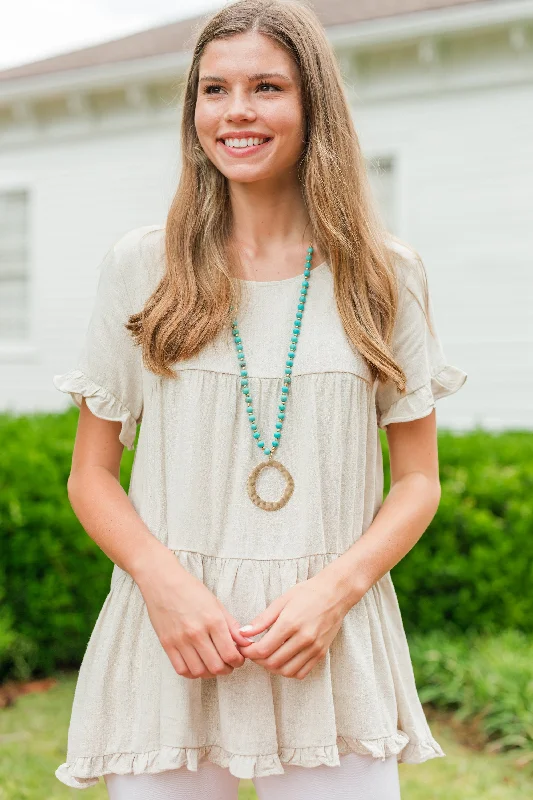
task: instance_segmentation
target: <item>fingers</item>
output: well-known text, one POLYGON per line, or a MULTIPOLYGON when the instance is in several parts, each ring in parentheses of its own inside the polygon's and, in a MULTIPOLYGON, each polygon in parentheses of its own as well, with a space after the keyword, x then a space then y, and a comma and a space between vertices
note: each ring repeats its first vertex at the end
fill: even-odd
POLYGON ((165 649, 177 673, 187 678, 210 678, 231 673, 235 667, 242 666, 245 659, 238 651, 224 619, 208 627, 192 629, 183 634, 176 643, 168 644, 165 649))
POLYGON ((269 671, 273 673, 288 677, 301 679, 306 676, 315 664, 319 661, 323 654, 317 651, 315 646, 309 646, 298 653, 292 658, 277 668, 270 664, 270 659, 260 660, 255 660, 255 662, 264 667, 269 671))
POLYGON ((296 638, 296 642, 300 649, 312 643, 314 639, 313 635, 305 633, 297 624, 293 623, 290 625, 284 622, 280 616, 275 624, 261 639, 246 646, 246 657, 251 659, 262 658, 267 658, 283 646, 288 640, 296 638))
POLYGON ((295 656, 306 646, 300 637, 296 635, 286 640, 278 649, 271 652, 269 647, 261 648, 263 640, 256 642, 256 646, 252 652, 249 647, 243 650, 247 657, 252 659, 258 663, 268 664, 268 666, 274 669, 279 668, 295 656), (251 655, 247 654, 251 651, 251 655))
POLYGON ((243 665, 245 658, 239 651, 236 646, 231 634, 225 622, 223 622, 218 626, 211 628, 210 635, 215 648, 223 662, 235 668, 243 665))
POLYGON ((314 667, 316 663, 321 659, 314 657, 307 661, 304 665, 294 676, 295 679, 301 680, 305 678, 314 667))
POLYGON ((231 615, 222 603, 218 601, 226 621, 229 631, 234 642, 240 646, 245 646, 251 643, 249 638, 240 632, 239 628, 239 624, 235 618, 231 615))

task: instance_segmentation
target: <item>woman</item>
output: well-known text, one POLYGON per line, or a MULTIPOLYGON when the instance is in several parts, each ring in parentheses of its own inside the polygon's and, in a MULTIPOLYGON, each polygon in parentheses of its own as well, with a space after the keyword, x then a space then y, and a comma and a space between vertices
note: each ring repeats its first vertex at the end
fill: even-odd
POLYGON ((434 401, 461 388, 467 375, 447 363, 434 328, 423 263, 410 248, 387 234, 373 210, 362 157, 334 56, 315 14, 297 2, 242 0, 215 13, 199 34, 186 84, 182 125, 183 172, 165 224, 130 230, 105 255, 92 319, 76 369, 53 379, 57 388, 70 394, 81 409, 68 488, 70 501, 85 529, 115 564, 110 589, 90 639, 79 674, 73 706, 67 760, 55 773, 68 786, 83 788, 104 777, 111 798, 236 798, 239 778, 252 778, 260 800, 326 798, 334 792, 351 800, 399 798, 398 761, 416 763, 445 754, 430 733, 418 696, 390 569, 413 547, 435 514, 440 498, 434 401), (122 447, 132 448, 142 418, 128 497, 118 483, 122 447), (384 502, 379 426, 387 431, 393 484, 384 502))

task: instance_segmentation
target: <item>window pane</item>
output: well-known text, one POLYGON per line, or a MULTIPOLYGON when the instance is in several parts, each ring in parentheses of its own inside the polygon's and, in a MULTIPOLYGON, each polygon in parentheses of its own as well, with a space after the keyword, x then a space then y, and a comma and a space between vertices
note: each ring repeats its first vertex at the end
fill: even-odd
POLYGON ((27 280, 2 280, 0 283, 0 339, 7 340, 26 338, 28 332, 28 321, 26 312, 28 307, 27 286, 27 280))
POLYGON ((9 232, 19 235, 25 234, 27 227, 27 192, 23 191, 8 191, 6 192, 0 192, 0 236, 3 240, 4 235, 9 232))
POLYGON ((26 278, 27 266, 27 255, 24 247, 13 247, 9 241, 6 245, 0 238, 0 281, 15 278, 22 280, 26 278))
POLYGON ((389 232, 396 233, 395 205, 394 190, 394 166, 392 158, 388 157, 381 157, 367 161, 368 175, 372 191, 385 225, 389 232))
POLYGON ((21 190, 0 192, 0 340, 22 339, 27 337, 29 329, 29 285, 28 232, 28 192, 21 190))

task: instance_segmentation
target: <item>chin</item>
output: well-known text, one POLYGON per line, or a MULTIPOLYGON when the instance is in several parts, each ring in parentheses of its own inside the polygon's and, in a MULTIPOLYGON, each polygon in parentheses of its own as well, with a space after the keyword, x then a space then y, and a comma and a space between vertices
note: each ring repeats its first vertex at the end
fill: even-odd
POLYGON ((229 181, 236 183, 243 183, 243 184, 266 180, 270 178, 274 177, 271 173, 267 173, 259 171, 255 172, 242 170, 225 170, 221 170, 219 166, 219 171, 221 171, 229 181))

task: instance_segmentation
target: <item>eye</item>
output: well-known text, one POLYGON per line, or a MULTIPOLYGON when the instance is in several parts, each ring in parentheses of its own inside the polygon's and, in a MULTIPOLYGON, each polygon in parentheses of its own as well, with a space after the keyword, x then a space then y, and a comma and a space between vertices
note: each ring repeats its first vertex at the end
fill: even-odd
POLYGON ((276 91, 280 91, 280 87, 277 86, 273 84, 267 83, 263 83, 259 84, 259 87, 263 87, 266 86, 272 88, 276 91))
POLYGON ((214 93, 209 90, 213 89, 216 89, 223 88, 219 85, 212 84, 205 87, 204 88, 204 93, 207 94, 212 94, 214 93))

